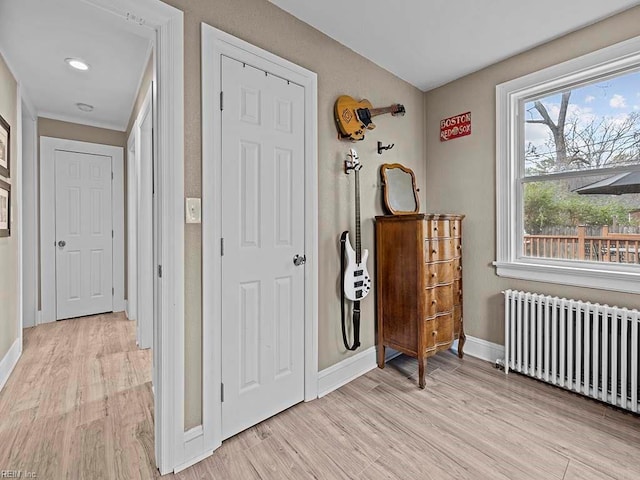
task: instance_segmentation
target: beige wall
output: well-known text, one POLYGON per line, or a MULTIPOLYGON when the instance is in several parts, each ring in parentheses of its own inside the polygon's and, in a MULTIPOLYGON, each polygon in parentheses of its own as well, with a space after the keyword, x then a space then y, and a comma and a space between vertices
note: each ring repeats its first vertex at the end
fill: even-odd
MULTIPOLYGON (((126 154, 126 144, 127 138, 125 132, 118 131, 79 124, 56 120, 42 117, 38 117, 37 125, 39 141, 40 137, 49 137, 93 143, 122 147, 126 154)), ((127 266, 126 221, 126 187, 125 189, 125 218, 124 222, 125 228, 124 232, 125 242, 125 257, 124 261, 125 271, 125 299, 126 297, 127 266)), ((41 309, 41 268, 38 264, 38 308, 41 309)), ((39 203, 37 206, 38 216, 38 223, 40 216, 39 203)), ((126 160, 123 167, 126 174, 126 160)), ((38 160, 38 177, 40 164, 38 160)), ((40 142, 38 142, 38 152, 40 142)))
MULTIPOLYGON (((18 252, 19 236, 17 219, 19 214, 20 204, 20 191, 16 180, 17 168, 17 133, 18 129, 17 106, 17 83, 0 54, 0 115, 10 124, 10 171, 11 179, 6 183, 11 183, 11 237, 0 238, 0 360, 2 360, 12 345, 18 337, 18 267, 18 252)), ((0 177, 3 181, 7 181, 5 177, 0 177)))
POLYGON ((61 121, 47 118, 38 117, 38 137, 51 137, 93 143, 116 146, 122 147, 126 149, 126 136, 125 132, 79 124, 61 121))
MULTIPOLYGON (((379 165, 385 162, 401 161, 415 170, 420 185, 424 187, 425 171, 424 162, 425 150, 423 93, 316 30, 264 0, 165 0, 185 12, 185 196, 201 197, 201 146, 200 23, 205 22, 318 73, 318 127, 319 269, 319 367, 323 369, 347 357, 340 334, 339 258, 339 235, 344 230, 353 230, 353 180, 342 172, 342 162, 350 146, 357 148, 364 166, 361 176, 362 227, 363 245, 373 253, 373 216, 382 212, 378 173, 379 165), (366 140, 355 145, 338 140, 332 116, 334 101, 342 93, 358 98, 368 98, 377 107, 397 102, 406 105, 406 117, 393 118, 388 115, 376 118, 377 129, 367 135, 366 140), (394 149, 380 157, 376 152, 376 140, 396 144, 394 149)), ((201 418, 201 230, 199 225, 186 225, 185 236, 186 407, 186 428, 200 424, 201 418)), ((361 351, 374 344, 374 296, 370 295, 363 303, 361 351)), ((373 261, 368 265, 373 272, 373 261)))
POLYGON ((640 6, 628 11, 465 77, 425 94, 427 117, 426 132, 427 154, 427 209, 431 211, 465 213, 467 217, 464 222, 464 294, 465 330, 469 335, 499 343, 503 343, 503 299, 500 290, 513 288, 629 307, 640 307, 639 296, 552 284, 521 281, 496 276, 492 263, 495 259, 496 240, 495 227, 495 139, 496 135, 495 86, 501 83, 633 37, 640 35, 640 6), (439 123, 441 119, 468 111, 472 113, 472 136, 446 142, 439 142, 439 123))

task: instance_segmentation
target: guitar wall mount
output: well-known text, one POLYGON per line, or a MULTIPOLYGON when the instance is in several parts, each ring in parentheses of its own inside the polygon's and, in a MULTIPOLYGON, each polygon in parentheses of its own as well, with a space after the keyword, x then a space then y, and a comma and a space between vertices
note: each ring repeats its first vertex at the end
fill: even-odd
POLYGON ((384 150, 388 150, 392 149, 395 145, 396 144, 392 144, 384 146, 382 143, 383 142, 378 141, 377 144, 377 150, 378 154, 382 154, 384 150))

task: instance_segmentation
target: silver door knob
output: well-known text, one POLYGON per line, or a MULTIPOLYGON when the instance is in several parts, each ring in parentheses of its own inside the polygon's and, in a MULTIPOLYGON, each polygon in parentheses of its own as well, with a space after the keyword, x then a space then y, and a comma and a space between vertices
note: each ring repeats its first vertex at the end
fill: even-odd
POLYGON ((64 248, 66 245, 66 241, 62 240, 58 242, 58 246, 61 248, 64 248))
POLYGON ((299 266, 305 264, 306 262, 306 255, 301 255, 303 256, 297 255, 296 254, 293 258, 293 262, 295 266, 299 266))

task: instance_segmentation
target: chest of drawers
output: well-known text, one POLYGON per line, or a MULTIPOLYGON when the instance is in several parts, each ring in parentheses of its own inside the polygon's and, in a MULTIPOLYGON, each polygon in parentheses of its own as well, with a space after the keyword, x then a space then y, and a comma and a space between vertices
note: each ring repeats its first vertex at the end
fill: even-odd
POLYGON ((459 339, 458 354, 462 359, 464 339, 462 301, 462 215, 413 214, 381 216, 376 217, 376 266, 378 366, 384 369, 385 347, 390 347, 418 359, 420 389, 424 388, 426 358, 442 350, 449 349, 455 340, 459 339))

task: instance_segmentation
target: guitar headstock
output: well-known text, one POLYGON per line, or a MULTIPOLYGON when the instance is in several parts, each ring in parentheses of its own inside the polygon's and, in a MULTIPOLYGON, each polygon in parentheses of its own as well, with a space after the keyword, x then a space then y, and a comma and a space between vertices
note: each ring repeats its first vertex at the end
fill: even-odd
POLYGON ((404 116, 405 112, 405 108, 403 105, 399 104, 395 104, 390 108, 392 108, 391 113, 394 116, 404 116))
POLYGON ((362 168, 362 164, 360 163, 358 155, 355 149, 350 148, 349 152, 347 155, 348 158, 345 161, 345 173, 349 174, 352 171, 358 171, 362 168))

